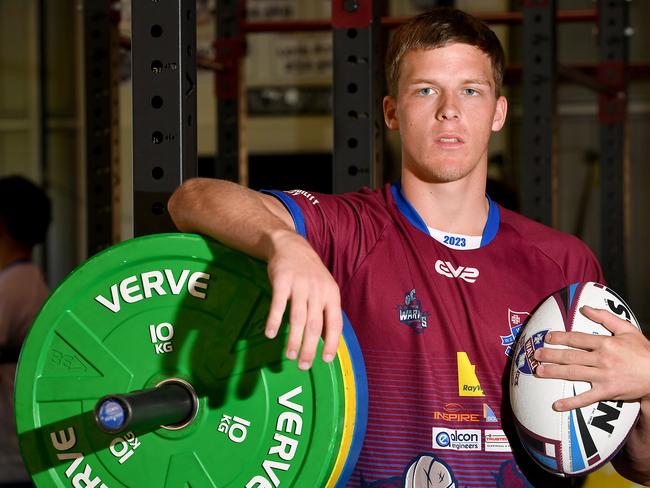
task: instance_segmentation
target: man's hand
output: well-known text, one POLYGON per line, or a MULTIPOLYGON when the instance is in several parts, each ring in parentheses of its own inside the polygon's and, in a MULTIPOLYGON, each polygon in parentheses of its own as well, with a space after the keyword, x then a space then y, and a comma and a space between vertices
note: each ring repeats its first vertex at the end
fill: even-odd
POLYGON ((291 301, 289 319, 290 327, 286 355, 291 360, 299 358, 298 367, 304 370, 311 368, 319 341, 324 332, 324 345, 321 358, 326 362, 330 362, 335 356, 342 331, 342 317, 339 288, 334 279, 319 257, 306 240, 292 231, 279 231, 273 235, 268 262, 268 272, 273 292, 266 328, 266 337, 273 338, 277 335, 288 301, 291 301))
POLYGON ((535 353, 535 359, 544 363, 537 368, 536 373, 539 377, 590 382, 592 389, 574 397, 557 400, 552 407, 558 411, 566 411, 585 406, 602 400, 639 400, 645 398, 650 399, 650 342, 641 331, 626 321, 607 311, 584 306, 579 310, 587 318, 602 325, 615 335, 611 336, 592 335, 579 332, 553 332, 546 335, 546 340, 549 344, 569 346, 571 349, 540 348, 535 353))

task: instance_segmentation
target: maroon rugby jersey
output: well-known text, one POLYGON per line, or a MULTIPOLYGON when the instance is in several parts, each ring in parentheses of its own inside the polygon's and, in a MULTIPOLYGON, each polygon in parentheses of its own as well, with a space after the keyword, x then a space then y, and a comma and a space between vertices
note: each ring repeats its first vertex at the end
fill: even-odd
POLYGON ((513 429, 507 391, 511 345, 531 311, 550 294, 576 281, 603 281, 601 269, 591 251, 579 239, 531 221, 490 201, 489 213, 479 249, 453 249, 432 238, 424 222, 403 195, 398 182, 381 190, 335 195, 310 193, 300 190, 273 192, 291 212, 297 231, 306 237, 331 271, 340 288, 342 304, 358 338, 367 368, 369 403, 367 431, 359 460, 348 486, 372 487, 417 486, 473 487, 562 486, 562 479, 550 476, 535 465, 521 449, 513 429), (420 466, 428 474, 424 484, 413 480, 420 466))

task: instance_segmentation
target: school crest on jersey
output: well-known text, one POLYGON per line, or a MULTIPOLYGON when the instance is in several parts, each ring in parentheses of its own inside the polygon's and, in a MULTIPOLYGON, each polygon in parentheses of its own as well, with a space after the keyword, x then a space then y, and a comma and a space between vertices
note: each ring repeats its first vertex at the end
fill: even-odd
POLYGON ((420 300, 416 297, 416 293, 415 289, 413 289, 406 293, 405 294, 404 303, 398 306, 399 321, 403 324, 408 326, 414 330, 418 334, 422 333, 426 330, 427 324, 427 317, 429 313, 422 310, 422 306, 420 300))
POLYGON ((509 357, 513 357, 514 352, 513 348, 517 338, 522 328, 525 324, 530 314, 527 312, 515 312, 508 308, 508 325, 510 329, 510 334, 505 336, 501 336, 501 345, 506 347, 505 354, 509 357))

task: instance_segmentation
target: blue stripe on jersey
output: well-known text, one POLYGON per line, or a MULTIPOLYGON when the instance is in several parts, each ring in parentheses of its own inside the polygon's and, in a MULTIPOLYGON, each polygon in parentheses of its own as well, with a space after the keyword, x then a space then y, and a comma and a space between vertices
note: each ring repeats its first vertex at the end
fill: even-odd
MULTIPOLYGON (((430 233, 427 226, 414 208, 402 193, 401 188, 401 183, 399 180, 391 185, 391 192, 398 208, 402 214, 406 217, 409 222, 419 230, 430 236, 430 233)), ((499 228, 500 220, 500 213, 498 205, 492 201, 493 200, 486 194, 489 204, 489 208, 487 221, 483 233, 480 246, 482 247, 488 244, 495 238, 499 228)))
POLYGON ((488 244, 495 238, 498 231, 500 220, 500 213, 498 205, 494 203, 490 197, 487 195, 485 196, 488 198, 489 206, 488 218, 484 229, 482 238, 481 243, 481 247, 482 247, 488 244))
POLYGON ((401 190, 401 183, 399 180, 391 185, 391 192, 398 208, 401 212, 409 221, 413 225, 419 230, 429 235, 430 235, 428 228, 417 212, 403 194, 401 190))
POLYGON ((296 230, 302 237, 306 238, 306 230, 304 214, 298 205, 284 192, 272 190, 263 190, 260 192, 271 195, 279 199, 284 205, 292 216, 296 230))

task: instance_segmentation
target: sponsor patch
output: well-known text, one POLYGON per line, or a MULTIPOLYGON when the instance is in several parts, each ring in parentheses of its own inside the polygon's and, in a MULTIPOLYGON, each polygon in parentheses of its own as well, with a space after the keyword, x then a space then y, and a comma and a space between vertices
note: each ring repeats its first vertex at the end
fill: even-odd
POLYGON ((450 278, 459 278, 469 283, 474 283, 477 279, 480 273, 477 268, 461 266, 455 267, 451 262, 447 261, 437 260, 435 263, 434 268, 437 273, 450 278))
POLYGON ((488 404, 484 403, 483 406, 483 417, 486 422, 498 422, 497 418, 495 414, 488 404))
POLYGON ((485 444, 485 452, 510 452, 511 448, 508 440, 505 434, 502 430, 485 430, 484 434, 485 444))
POLYGON ((480 397, 484 396, 483 390, 475 373, 475 366, 470 361, 466 352, 457 352, 458 382, 459 392, 459 396, 463 397, 467 396, 476 397, 480 397))
POLYGON ((422 305, 420 301, 416 296, 416 291, 413 289, 405 294, 404 303, 397 306, 398 310, 399 320, 402 324, 406 325, 412 329, 418 334, 422 333, 426 330, 427 324, 427 318, 430 314, 422 310, 422 305))
POLYGON ((435 449, 441 449, 463 451, 480 451, 482 447, 482 431, 478 429, 451 429, 434 427, 432 430, 432 447, 435 449))
POLYGON ((449 422, 479 422, 482 420, 480 414, 463 412, 463 405, 456 403, 444 404, 444 411, 434 411, 433 416, 434 420, 441 420, 449 422))

